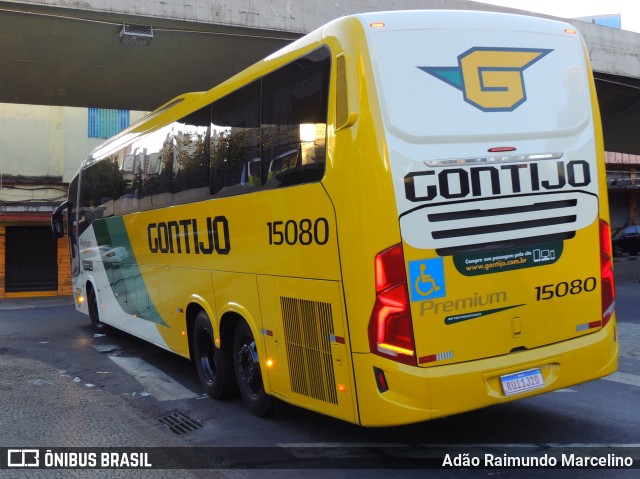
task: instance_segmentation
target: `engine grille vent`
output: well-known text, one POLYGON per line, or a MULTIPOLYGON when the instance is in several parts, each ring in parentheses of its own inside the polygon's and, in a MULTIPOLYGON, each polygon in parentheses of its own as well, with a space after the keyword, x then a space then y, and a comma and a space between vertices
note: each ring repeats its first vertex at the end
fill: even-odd
POLYGON ((281 297, 281 303, 286 349, 292 390, 301 395, 337 405, 338 401, 331 349, 331 337, 333 333, 333 322, 331 304, 287 297, 281 297))

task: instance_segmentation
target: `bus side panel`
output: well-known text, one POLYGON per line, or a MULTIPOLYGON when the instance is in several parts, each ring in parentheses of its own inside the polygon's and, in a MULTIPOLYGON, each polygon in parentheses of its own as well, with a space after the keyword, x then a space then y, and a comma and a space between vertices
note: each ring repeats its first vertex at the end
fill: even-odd
POLYGON ((355 400, 348 349, 345 336, 345 320, 342 307, 341 285, 337 282, 262 276, 258 281, 264 320, 263 336, 268 360, 273 361, 269 373, 271 392, 281 398, 308 409, 353 422, 357 421, 355 413, 355 400))
POLYGON ((189 304, 195 303, 207 313, 215 331, 216 327, 215 307, 211 276, 209 271, 200 269, 172 268, 169 273, 170 281, 157 290, 159 294, 155 298, 156 304, 163 305, 167 313, 167 321, 171 326, 171 331, 167 330, 167 334, 164 336, 167 343, 173 351, 185 357, 189 357, 189 349, 186 322, 186 312, 189 304))
MULTIPOLYGON (((76 288, 81 289, 81 293, 86 296, 87 292, 86 288, 89 283, 95 288, 100 314, 100 320, 105 323, 153 343, 165 349, 169 349, 158 328, 167 324, 150 299, 143 277, 141 266, 136 262, 122 218, 110 218, 94 222, 79 237, 80 273, 75 282, 76 288)), ((153 280, 154 285, 168 283, 168 270, 160 268, 153 280)))
MULTIPOLYGON (((255 274, 236 273, 221 271, 210 271, 211 280, 214 285, 214 304, 216 305, 215 322, 211 321, 214 327, 214 338, 220 338, 220 323, 225 315, 230 314, 242 318, 250 327, 256 342, 257 354, 260 359, 261 372, 265 390, 269 394, 270 388, 266 367, 264 359, 266 355, 262 338, 263 325, 257 283, 257 278, 255 274)), ((224 348, 232 348, 234 344, 220 344, 224 348)))
MULTIPOLYGON (((323 31, 335 54, 344 53, 346 72, 346 92, 349 111, 347 116, 357 113, 357 121, 350 127, 341 129, 334 133, 331 144, 331 164, 323 182, 337 213, 337 226, 343 281, 350 346, 353 352, 369 352, 368 327, 375 300, 374 260, 377 254, 401 241, 400 232, 395 206, 394 190, 384 142, 383 129, 368 51, 360 21, 347 18, 343 28, 328 27, 323 31), (358 111, 352 110, 352 97, 356 97, 358 111)), ((330 101, 330 118, 334 106, 340 100, 333 89, 330 101)))

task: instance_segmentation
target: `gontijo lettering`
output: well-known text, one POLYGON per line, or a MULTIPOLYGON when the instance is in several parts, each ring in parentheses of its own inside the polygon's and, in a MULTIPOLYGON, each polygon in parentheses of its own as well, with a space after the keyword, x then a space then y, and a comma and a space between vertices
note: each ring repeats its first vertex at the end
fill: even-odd
POLYGON ((554 168, 541 168, 539 163, 512 163, 499 166, 478 166, 467 168, 446 168, 437 173, 433 170, 411 172, 405 176, 405 196, 411 202, 429 201, 439 197, 446 199, 456 199, 468 197, 483 197, 561 189, 568 186, 574 188, 585 187, 591 183, 590 163, 582 160, 574 160, 569 162, 557 161, 554 168))
POLYGON ((150 253, 206 254, 211 254, 215 252, 221 255, 228 255, 231 249, 228 219, 224 216, 206 217, 207 231, 199 231, 197 218, 154 223, 150 223, 147 228, 148 238, 148 245, 150 253))

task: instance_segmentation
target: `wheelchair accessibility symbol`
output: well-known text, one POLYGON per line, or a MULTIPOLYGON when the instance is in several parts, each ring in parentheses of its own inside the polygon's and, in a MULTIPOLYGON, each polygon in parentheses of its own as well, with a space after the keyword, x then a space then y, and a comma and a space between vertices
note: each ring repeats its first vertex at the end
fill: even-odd
POLYGON ((428 300, 447 296, 444 278, 444 270, 443 257, 409 262, 410 288, 411 302, 428 300))

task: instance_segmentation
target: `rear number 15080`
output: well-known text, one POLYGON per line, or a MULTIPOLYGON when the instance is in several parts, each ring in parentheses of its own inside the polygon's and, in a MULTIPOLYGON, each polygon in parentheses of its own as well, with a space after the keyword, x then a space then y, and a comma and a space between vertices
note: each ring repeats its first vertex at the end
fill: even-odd
POLYGON ((583 280, 581 279, 575 279, 569 282, 562 282, 554 284, 549 284, 535 287, 536 293, 536 300, 538 301, 551 299, 555 297, 563 297, 569 295, 577 295, 586 292, 590 292, 594 291, 597 285, 597 281, 595 277, 589 277, 583 280))

